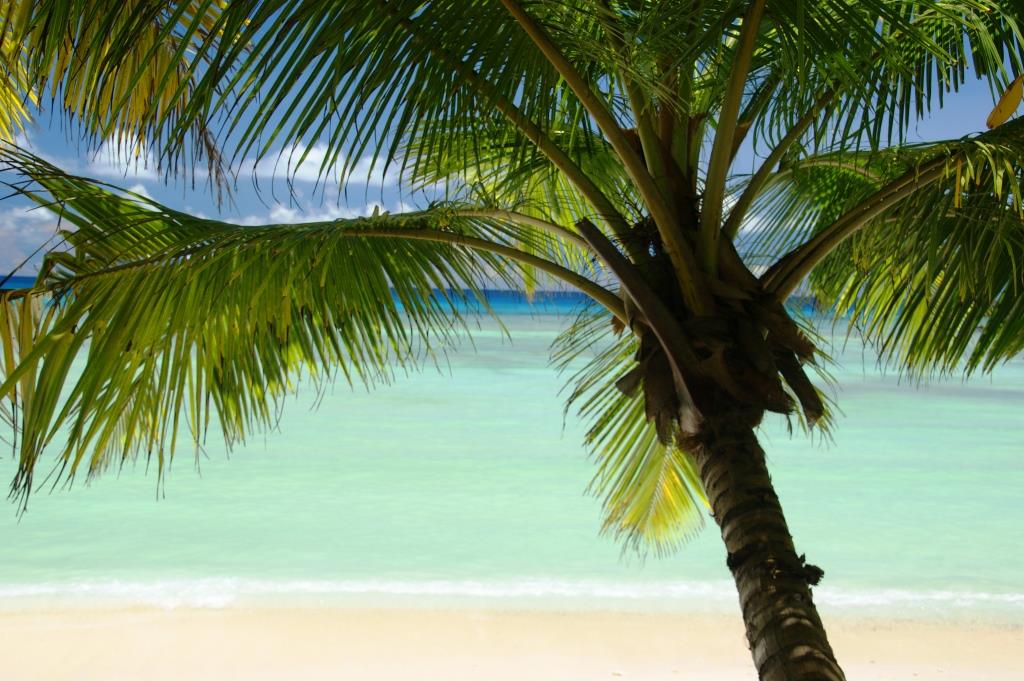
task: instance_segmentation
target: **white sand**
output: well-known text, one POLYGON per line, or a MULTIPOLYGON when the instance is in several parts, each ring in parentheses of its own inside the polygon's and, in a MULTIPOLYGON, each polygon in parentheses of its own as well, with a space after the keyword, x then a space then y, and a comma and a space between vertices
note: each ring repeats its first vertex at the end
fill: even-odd
MULTIPOLYGON (((6 681, 57 680, 91 681, 320 680, 568 681, 608 679, 750 681, 755 680, 738 616, 577 612, 439 610, 267 609, 232 608, 221 610, 103 610, 27 611, 0 613, 0 677, 6 681)), ((828 623, 834 646, 850 680, 1007 681, 1024 679, 1024 630, 1020 627, 959 626, 906 622, 838 620, 828 623)))

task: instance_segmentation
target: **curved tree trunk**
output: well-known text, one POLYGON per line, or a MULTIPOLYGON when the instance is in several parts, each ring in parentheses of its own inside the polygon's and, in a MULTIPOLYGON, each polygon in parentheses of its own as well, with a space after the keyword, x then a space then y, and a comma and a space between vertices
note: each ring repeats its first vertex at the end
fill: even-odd
POLYGON ((690 444, 717 523, 728 552, 728 564, 737 585, 747 637, 761 681, 843 681, 845 677, 836 660, 813 602, 810 587, 821 578, 821 571, 804 563, 803 555, 798 557, 765 463, 765 456, 753 430, 760 418, 744 414, 716 415, 702 423, 690 444))

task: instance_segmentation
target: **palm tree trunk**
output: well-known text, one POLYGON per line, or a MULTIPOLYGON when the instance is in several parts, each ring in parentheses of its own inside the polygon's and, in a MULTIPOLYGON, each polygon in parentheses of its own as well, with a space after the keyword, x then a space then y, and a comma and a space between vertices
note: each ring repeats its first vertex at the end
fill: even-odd
POLYGON ((716 416, 703 422, 691 444, 712 509, 728 552, 728 563, 737 587, 748 640, 761 681, 844 681, 845 677, 836 660, 813 602, 810 586, 820 579, 821 571, 804 563, 803 556, 798 556, 765 463, 765 455, 753 431, 760 415, 731 414, 716 416))

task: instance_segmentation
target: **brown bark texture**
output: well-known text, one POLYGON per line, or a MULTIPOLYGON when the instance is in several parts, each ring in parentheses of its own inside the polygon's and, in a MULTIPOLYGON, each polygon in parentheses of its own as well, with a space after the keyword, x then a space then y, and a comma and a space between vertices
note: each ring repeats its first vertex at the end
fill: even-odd
POLYGON ((759 677, 763 681, 845 681, 845 677, 837 662, 812 599, 811 586, 821 578, 822 572, 797 553, 765 462, 765 456, 754 431, 761 415, 738 412, 724 417, 705 418, 687 445, 695 457, 704 486, 728 553, 727 562, 736 583, 748 641, 759 677))

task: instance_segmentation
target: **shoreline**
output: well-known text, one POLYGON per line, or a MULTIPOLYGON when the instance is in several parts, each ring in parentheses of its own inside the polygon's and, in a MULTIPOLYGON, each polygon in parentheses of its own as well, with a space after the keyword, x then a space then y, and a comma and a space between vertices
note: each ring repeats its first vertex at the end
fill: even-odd
MULTIPOLYGON (((5 661, 5 678, 14 681, 109 681, 113 679, 210 679, 244 678, 254 681, 287 678, 319 679, 358 678, 404 681, 411 679, 520 681, 525 679, 570 681, 609 678, 739 681, 755 679, 738 614, 490 609, 232 607, 217 609, 132 607, 115 609, 58 608, 0 612, 0 651, 5 661)), ((825 619, 837 656, 850 678, 882 681, 913 678, 925 681, 966 678, 978 681, 1024 678, 1024 626, 832 617, 825 619)))
MULTIPOLYGON (((643 614, 731 616, 737 609, 734 584, 721 580, 666 581, 656 580, 631 582, 594 579, 519 578, 515 579, 280 579, 230 577, 178 578, 138 580, 116 578, 0 584, 0 613, 63 611, 105 611, 141 609, 173 610, 242 609, 265 610, 456 610, 554 612, 606 612, 643 614)), ((874 589, 825 586, 814 589, 816 602, 823 617, 862 621, 902 621, 951 625, 1010 627, 1024 625, 1024 593, 965 590, 878 588, 874 589)))

